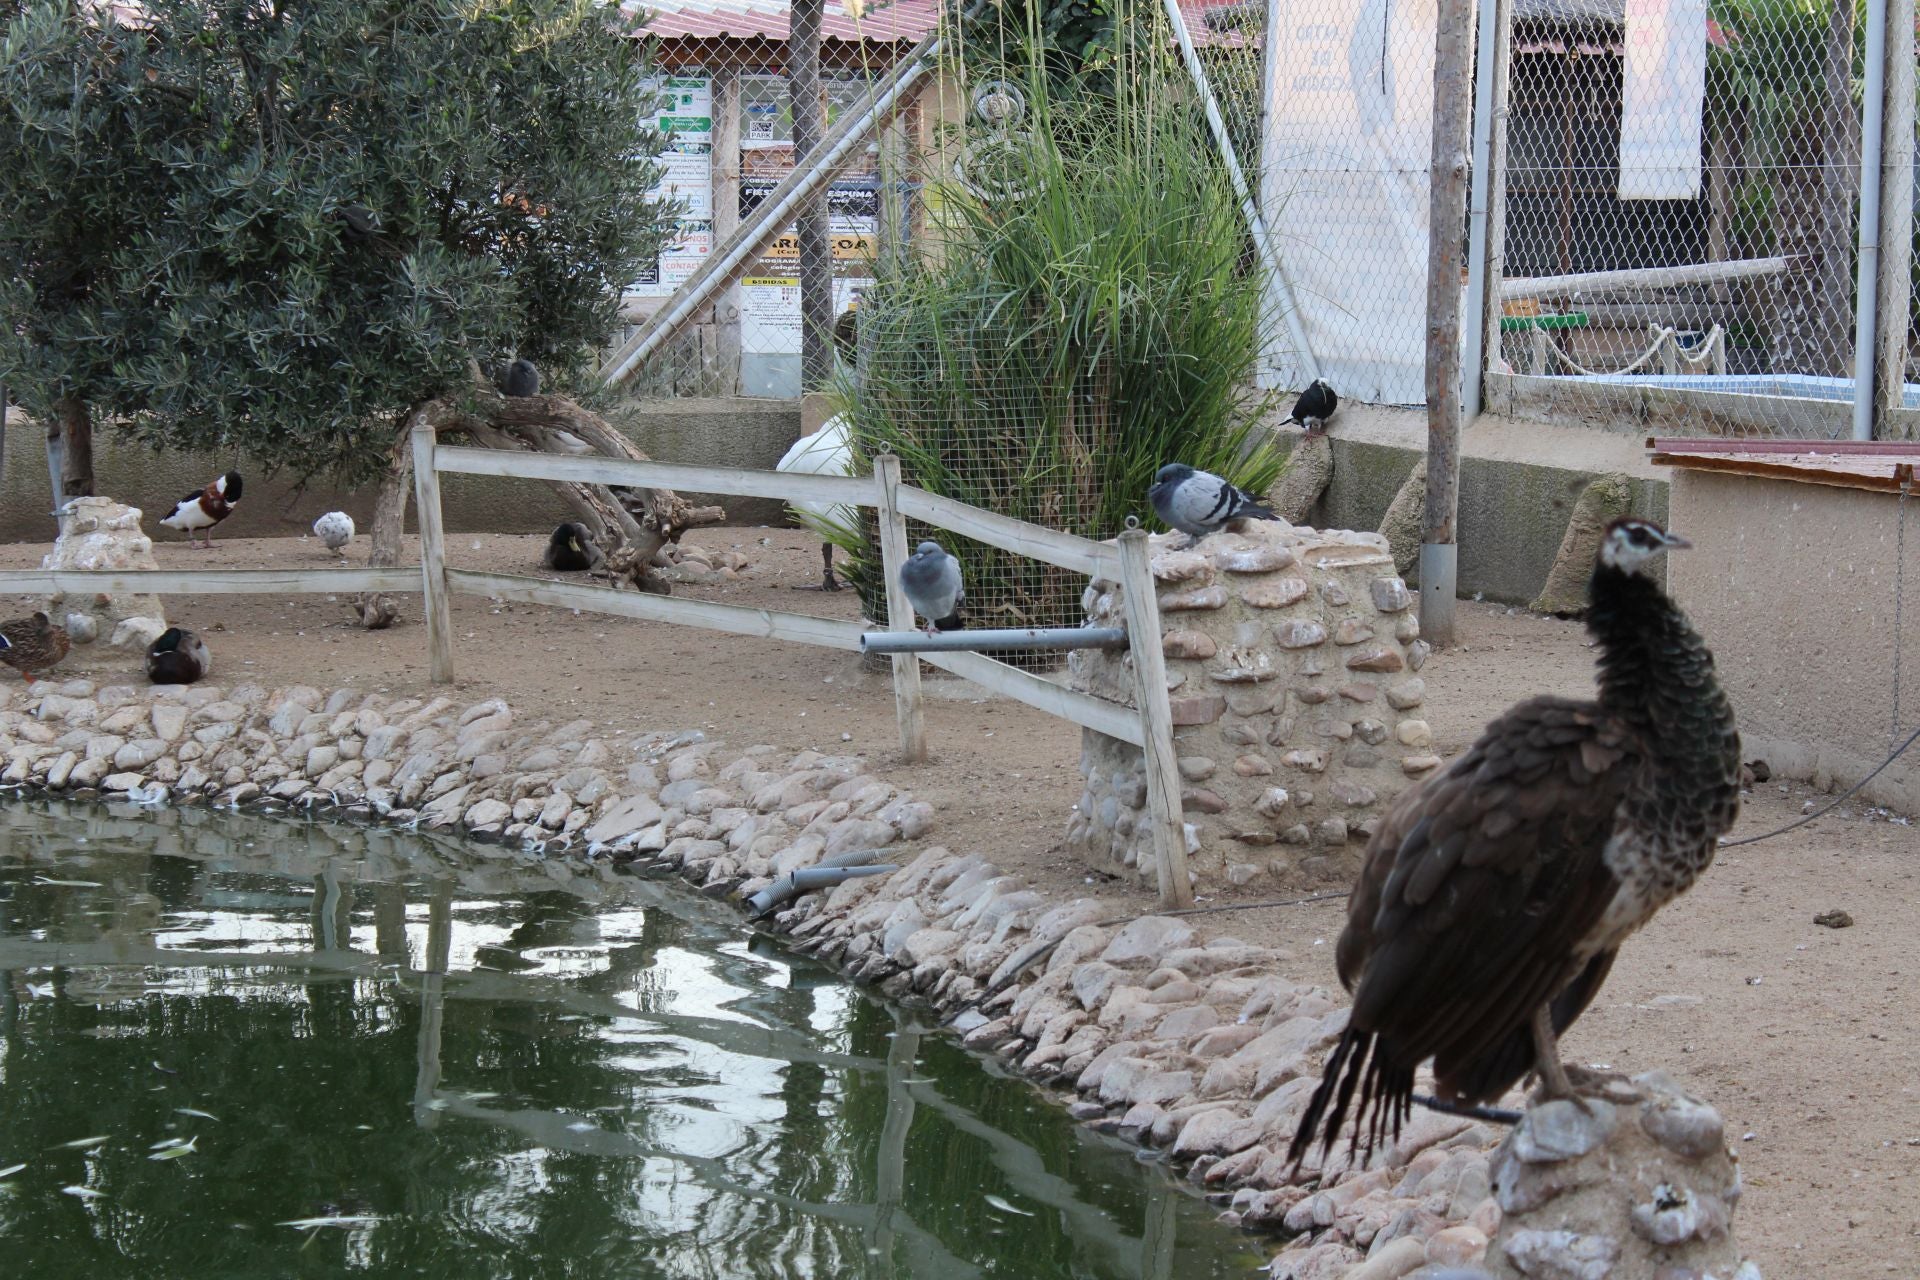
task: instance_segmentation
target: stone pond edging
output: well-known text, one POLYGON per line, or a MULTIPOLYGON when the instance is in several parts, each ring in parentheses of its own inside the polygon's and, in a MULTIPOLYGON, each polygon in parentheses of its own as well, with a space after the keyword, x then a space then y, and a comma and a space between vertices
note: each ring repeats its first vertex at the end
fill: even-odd
MULTIPOLYGON (((900 869, 801 897, 763 922, 795 946, 892 998, 929 1005, 974 1050, 993 1053, 1029 1077, 1071 1093, 1075 1117, 1166 1152, 1239 1223, 1286 1233, 1271 1280, 1389 1280, 1450 1266, 1449 1277, 1577 1274, 1626 1280, 1609 1259, 1658 1253, 1671 1280, 1759 1280, 1732 1250, 1728 1224, 1739 1185, 1713 1112, 1663 1084, 1639 1125, 1524 1149, 1483 1122, 1418 1109, 1397 1141, 1357 1168, 1344 1148, 1292 1171, 1283 1153, 1347 1011, 1339 997, 1282 976, 1283 951, 1225 936, 1202 943, 1190 923, 1162 915, 1114 922, 1115 908, 1088 897, 1056 902, 975 854, 933 845, 894 853, 900 869), (1634 1154, 1646 1187, 1620 1200, 1616 1241, 1602 1195, 1615 1131, 1644 1130, 1634 1154), (1583 1233, 1529 1227, 1524 1219, 1565 1191, 1581 1193, 1592 1225, 1583 1233)), ((504 700, 398 699, 351 689, 107 685, 45 682, 0 690, 0 785, 103 798, 335 812, 474 837, 479 856, 612 858, 675 871, 707 893, 742 900, 784 874, 841 855, 921 841, 935 826, 932 806, 870 775, 859 756, 727 748, 698 734, 601 735, 589 721, 522 723, 504 700)))

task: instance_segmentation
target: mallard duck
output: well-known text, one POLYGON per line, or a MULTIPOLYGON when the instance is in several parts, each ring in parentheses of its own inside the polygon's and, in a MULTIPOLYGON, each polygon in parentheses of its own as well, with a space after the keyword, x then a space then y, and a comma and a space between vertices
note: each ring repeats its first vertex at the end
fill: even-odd
POLYGON ((33 683, 34 672, 46 670, 61 661, 69 652, 71 641, 66 630, 55 626, 46 612, 36 612, 30 617, 0 622, 0 661, 20 672, 27 683, 33 683))
POLYGON ((156 684, 191 684, 205 677, 211 671, 211 656, 203 640, 194 632, 174 626, 161 634, 147 652, 147 670, 150 680, 156 684))
POLYGON ((580 522, 564 522, 554 529, 543 557, 545 567, 558 571, 579 571, 592 569, 604 562, 605 556, 593 539, 586 525, 580 522))
POLYGON ((210 483, 202 490, 185 495, 176 505, 171 514, 160 521, 161 525, 189 533, 189 546, 196 546, 195 535, 202 530, 206 531, 206 546, 211 547, 211 528, 226 518, 240 499, 242 490, 242 476, 237 472, 229 472, 210 483))

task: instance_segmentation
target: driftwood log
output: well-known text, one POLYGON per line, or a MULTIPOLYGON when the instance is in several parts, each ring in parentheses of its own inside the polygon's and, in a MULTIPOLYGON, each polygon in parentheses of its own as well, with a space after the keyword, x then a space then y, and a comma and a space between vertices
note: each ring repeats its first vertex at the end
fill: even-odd
MULTIPOLYGON (((464 399, 440 399, 419 404, 402 416, 376 500, 369 566, 390 567, 399 564, 407 503, 412 487, 411 434, 418 424, 432 428, 437 438, 462 438, 481 447, 646 461, 648 456, 597 415, 564 396, 503 397, 479 379, 474 394, 464 399)), ((644 590, 669 595, 670 584, 650 571, 669 563, 663 552, 688 528, 724 522, 726 512, 719 506, 697 507, 667 489, 544 481, 624 572, 617 576, 644 590)), ((352 603, 364 627, 378 629, 391 625, 399 613, 395 600, 382 592, 358 595, 352 603)))

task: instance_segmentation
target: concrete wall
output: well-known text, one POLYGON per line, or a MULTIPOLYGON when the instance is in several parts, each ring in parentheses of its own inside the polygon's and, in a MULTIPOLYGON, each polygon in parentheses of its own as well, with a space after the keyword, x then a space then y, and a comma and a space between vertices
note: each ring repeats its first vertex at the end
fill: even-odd
MULTIPOLYGON (((1463 432, 1458 530, 1460 594, 1525 605, 1537 597, 1560 546, 1571 511, 1582 490, 1601 473, 1620 472, 1632 480, 1635 512, 1660 521, 1666 518, 1666 474, 1647 462, 1642 438, 1580 426, 1561 427, 1482 415, 1463 432)), ((1345 405, 1331 430, 1335 462, 1331 483, 1312 518, 1320 527, 1376 530, 1396 492, 1426 450, 1425 410, 1345 405)))
MULTIPOLYGON (((263 464, 245 454, 233 457, 154 452, 106 430, 94 439, 97 491, 143 509, 149 533, 167 536, 155 523, 184 494, 230 468, 240 470, 248 482, 242 505, 219 532, 226 536, 287 536, 307 532, 316 516, 333 509, 346 510, 364 530, 371 526, 374 485, 346 492, 321 480, 299 493, 286 475, 270 480, 263 464)), ((800 432, 797 401, 732 399, 632 402, 617 409, 613 420, 650 456, 659 460, 771 469, 800 432)), ((449 531, 539 532, 567 517, 565 508, 541 483, 448 475, 443 481, 444 510, 449 531)), ((43 430, 16 410, 8 413, 0 487, 0 541, 51 542, 54 533, 43 430)), ((691 497, 724 505, 735 523, 784 523, 782 504, 763 499, 691 497)))
MULTIPOLYGON (((1671 493, 1672 523, 1694 540, 1695 549, 1670 556, 1669 587, 1711 645, 1738 718, 1747 759, 1761 758, 1783 776, 1848 787, 1865 775, 1920 721, 1920 646, 1901 663, 1899 738, 1893 740, 1893 662, 1902 636, 1895 629, 1895 607, 1905 581, 1900 630, 1913 633, 1920 604, 1920 509, 1906 512, 1912 525, 1900 555, 1901 504, 1897 496, 1813 484, 1675 470, 1671 493)), ((1920 749, 1891 764, 1865 791, 1866 797, 1909 813, 1920 811, 1920 749)))

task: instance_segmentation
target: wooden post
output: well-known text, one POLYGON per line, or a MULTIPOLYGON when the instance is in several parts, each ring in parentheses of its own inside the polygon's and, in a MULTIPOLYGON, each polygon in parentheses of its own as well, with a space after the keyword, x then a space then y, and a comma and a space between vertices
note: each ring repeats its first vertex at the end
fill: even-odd
POLYGON ((1462 403, 1460 329, 1462 317, 1463 234, 1467 213, 1468 150, 1473 96, 1474 0, 1439 0, 1433 91, 1427 323, 1426 395, 1429 421, 1427 486, 1419 574, 1421 632, 1433 645, 1453 643, 1457 566, 1458 461, 1462 403))
MULTIPOLYGON (((889 628, 896 631, 913 629, 913 612, 900 579, 900 571, 908 557, 906 521, 899 508, 900 462, 896 455, 882 454, 874 459, 874 474, 877 486, 877 520, 882 552, 889 628)), ((894 692, 904 760, 911 764, 926 761, 928 752, 918 657, 912 654, 893 654, 892 659, 894 692)))
MULTIPOLYGON (((803 205, 796 220, 801 288, 801 394, 823 390, 833 371, 832 331, 834 320, 833 297, 834 266, 831 245, 828 192, 825 188, 803 205)), ((791 102, 794 162, 796 169, 807 167, 825 133, 825 107, 820 72, 821 39, 824 0, 791 0, 787 63, 791 102)))
POLYGON ((1916 133, 1915 0, 1888 0, 1884 93, 1879 262, 1875 423, 1891 424, 1902 405, 1913 334, 1910 308, 1914 204, 1913 197, 1916 133))
POLYGON ((1136 682, 1136 698, 1142 726, 1149 823, 1152 829, 1161 906, 1170 909, 1191 907, 1194 900, 1188 871, 1185 833, 1157 601, 1149 559, 1147 533, 1132 528, 1118 536, 1123 601, 1136 682))
POLYGON ((435 436, 433 426, 419 422, 411 431, 416 506, 419 527, 425 615, 430 649, 430 679, 437 684, 453 680, 452 639, 439 482, 434 462, 435 436))
MULTIPOLYGON (((739 190, 741 175, 740 128, 741 124, 740 77, 737 69, 730 65, 712 68, 712 139, 711 162, 712 242, 717 247, 735 234, 739 223, 739 190)), ((715 362, 720 380, 711 393, 730 397, 739 394, 741 354, 741 293, 736 282, 720 292, 714 304, 715 362)))

